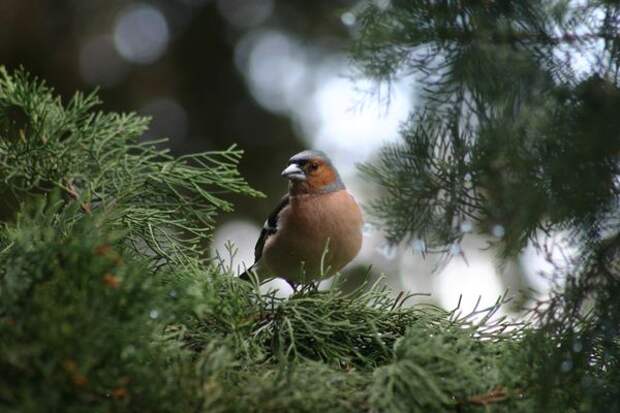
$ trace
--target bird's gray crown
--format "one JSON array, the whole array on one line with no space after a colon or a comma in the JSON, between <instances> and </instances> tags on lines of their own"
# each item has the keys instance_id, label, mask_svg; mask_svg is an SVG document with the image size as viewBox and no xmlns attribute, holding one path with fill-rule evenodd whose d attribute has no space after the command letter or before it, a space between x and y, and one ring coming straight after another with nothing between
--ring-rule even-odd
<instances>
[{"instance_id":1,"label":"bird's gray crown","mask_svg":"<svg viewBox=\"0 0 620 413\"><path fill-rule=\"evenodd\" d=\"M305 150L298 153L289 159L289 163L303 164L307 162L312 159L317 159L317 158L322 160L331 166L331 161L325 153L321 151L315 150Z\"/></svg>"}]
</instances>

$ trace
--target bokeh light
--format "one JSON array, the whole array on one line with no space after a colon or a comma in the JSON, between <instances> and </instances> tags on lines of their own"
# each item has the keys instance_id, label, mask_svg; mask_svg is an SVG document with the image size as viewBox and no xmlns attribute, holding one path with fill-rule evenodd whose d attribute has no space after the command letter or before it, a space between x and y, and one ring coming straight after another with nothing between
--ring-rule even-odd
<instances>
[{"instance_id":1,"label":"bokeh light","mask_svg":"<svg viewBox=\"0 0 620 413\"><path fill-rule=\"evenodd\" d=\"M251 34L241 41L236 51L236 62L242 73L246 74L251 93L261 105L274 112L285 113L295 110L296 99L304 94L304 87L308 74L306 70L308 64L302 48L293 38L277 31L267 31Z\"/></svg>"},{"instance_id":2,"label":"bokeh light","mask_svg":"<svg viewBox=\"0 0 620 413\"><path fill-rule=\"evenodd\" d=\"M447 309L454 308L461 299L461 308L466 312L471 311L480 297L481 308L492 306L505 290L497 276L495 267L492 260L474 250L467 252L467 264L463 265L463 259L455 258L450 261L442 272L436 275L436 287L440 304Z\"/></svg>"},{"instance_id":3,"label":"bokeh light","mask_svg":"<svg viewBox=\"0 0 620 413\"><path fill-rule=\"evenodd\" d=\"M365 160L383 144L398 139L398 127L407 117L412 103L410 98L411 78L405 78L395 82L388 91L369 79L352 80L346 76L351 69L345 56L334 56L317 60L313 56L316 50L301 44L288 34L276 31L265 31L258 33L250 32L238 45L236 51L236 62L239 69L245 76L251 92L259 103L273 112L287 114L311 146L328 152L344 176L355 174L355 164Z\"/></svg>"},{"instance_id":4,"label":"bokeh light","mask_svg":"<svg viewBox=\"0 0 620 413\"><path fill-rule=\"evenodd\" d=\"M355 25L357 19L356 18L355 14L351 12L346 12L341 15L341 20L344 25L349 27Z\"/></svg>"},{"instance_id":5,"label":"bokeh light","mask_svg":"<svg viewBox=\"0 0 620 413\"><path fill-rule=\"evenodd\" d=\"M505 229L503 225L497 224L498 225L494 225L491 230L492 235L497 238L502 238L505 234Z\"/></svg>"},{"instance_id":6,"label":"bokeh light","mask_svg":"<svg viewBox=\"0 0 620 413\"><path fill-rule=\"evenodd\" d=\"M151 5L145 4L138 4L129 6L121 11L116 22L114 30L114 42L119 54L129 62L141 64L149 64L154 62L164 54L168 45L170 34L168 24L165 17L159 9Z\"/></svg>"},{"instance_id":7,"label":"bokeh light","mask_svg":"<svg viewBox=\"0 0 620 413\"><path fill-rule=\"evenodd\" d=\"M231 242L237 248L234 262L238 265L237 271L242 272L251 267L254 262L254 244L260 233L260 227L252 222L244 220L236 220L222 225L216 233L211 246L213 252L219 254L221 259L225 261L232 257L228 256L227 244Z\"/></svg>"},{"instance_id":8,"label":"bokeh light","mask_svg":"<svg viewBox=\"0 0 620 413\"><path fill-rule=\"evenodd\" d=\"M315 146L329 152L340 167L343 174L356 174L356 164L366 160L384 144L398 140L398 127L407 117L412 103L409 96L411 88L409 79L404 79L392 85L389 95L371 80L363 79L354 81L343 76L347 67L346 60L333 64L329 63L323 68L324 78L313 99L318 115L318 128L313 140Z\"/></svg>"}]
</instances>

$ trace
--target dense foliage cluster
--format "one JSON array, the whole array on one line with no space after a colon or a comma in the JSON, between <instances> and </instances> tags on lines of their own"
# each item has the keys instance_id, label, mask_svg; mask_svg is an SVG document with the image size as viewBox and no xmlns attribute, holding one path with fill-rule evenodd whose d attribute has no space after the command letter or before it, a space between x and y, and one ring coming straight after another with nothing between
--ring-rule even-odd
<instances>
[{"instance_id":1,"label":"dense foliage cluster","mask_svg":"<svg viewBox=\"0 0 620 413\"><path fill-rule=\"evenodd\" d=\"M402 306L407 297L392 298L387 291L374 287L344 295L337 287L322 293L308 285L289 299L260 294L255 286L239 281L223 262L203 260L198 253L200 237L192 236L205 222L193 219L202 212L210 216L227 205L213 194L222 189L256 195L238 176L235 169L237 150L173 160L149 145L136 143L145 121L137 117L99 114L86 111L94 100L77 97L65 108L46 86L20 72L13 75L4 72L0 92L2 130L1 151L3 192L7 194L0 243L0 406L3 411L222 411L382 411L473 410L487 404L504 411L524 404L520 382L526 375L514 375L509 363L519 359L524 331L488 318L498 306L466 316L429 306ZM187 201L170 211L174 196Z\"/></svg>"},{"instance_id":2,"label":"dense foliage cluster","mask_svg":"<svg viewBox=\"0 0 620 413\"><path fill-rule=\"evenodd\" d=\"M237 150L173 159L149 144L137 143L146 121L133 115L102 114L91 110L97 99L78 95L64 106L45 85L21 72L10 74L3 70L0 85L0 172L4 204L0 243L0 410L11 412L69 411L386 411L471 410L487 404L504 411L522 404L520 380L503 360L522 353L522 330L501 320L488 319L500 304L468 316L428 306L404 306L407 297L392 298L389 292L374 286L346 294L336 287L322 292L309 284L287 300L272 293L263 296L255 285L238 280L229 263L204 259L199 252L214 214L230 206L219 197L225 192L255 195L236 172Z\"/></svg>"},{"instance_id":3,"label":"dense foliage cluster","mask_svg":"<svg viewBox=\"0 0 620 413\"><path fill-rule=\"evenodd\" d=\"M531 354L540 381L534 392L541 407L555 411L615 411L619 409L620 315L620 276L619 175L620 125L617 114L620 109L620 5L614 1L430 1L394 0L389 7L371 5L364 11L354 57L368 75L386 82L404 74L413 74L421 90L418 108L401 128L402 143L385 148L376 161L362 166L363 173L382 187L384 193L370 207L393 243L408 242L444 253L471 231L495 236L494 246L502 258L515 257L529 244L552 263L556 288L549 300L538 304L533 312L538 328L531 338L541 347ZM564 249L553 255L551 242L560 239Z\"/></svg>"},{"instance_id":4,"label":"dense foliage cluster","mask_svg":"<svg viewBox=\"0 0 620 413\"><path fill-rule=\"evenodd\" d=\"M427 248L441 251L462 238L464 221L483 233L501 224L503 233L497 243L502 256L516 255L528 242L545 249L539 235L561 231L573 240L576 253L556 268L557 290L531 312L531 323L515 325L495 316L504 299L491 308L447 311L428 305L405 306L407 299L371 285L347 294L336 285L326 292L308 284L287 299L237 279L227 260L208 260L201 254L217 213L230 210L226 194L261 195L248 186L236 170L241 153L238 149L174 158L151 143L138 143L148 121L137 116L96 112L97 97L77 95L64 105L47 86L21 72L0 74L0 412L119 411L445 412L620 411L620 292L617 163L620 124L614 115L619 106L618 6L614 2L446 1L393 0L389 6L373 2L362 12L354 56L367 74L389 81L403 72L422 74L423 103L402 128L403 143L385 149L377 161L361 168L385 190L371 209L393 242L423 240ZM585 74L577 72L565 56L577 56L593 42L597 56Z\"/></svg>"}]
</instances>

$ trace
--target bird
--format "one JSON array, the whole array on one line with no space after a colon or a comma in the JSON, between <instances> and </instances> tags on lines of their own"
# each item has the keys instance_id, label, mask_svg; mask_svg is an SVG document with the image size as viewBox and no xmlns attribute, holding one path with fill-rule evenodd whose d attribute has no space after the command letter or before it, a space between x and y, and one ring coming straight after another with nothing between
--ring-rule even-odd
<instances>
[{"instance_id":1,"label":"bird","mask_svg":"<svg viewBox=\"0 0 620 413\"><path fill-rule=\"evenodd\" d=\"M291 157L281 175L288 179L288 193L282 197L280 201L264 223L254 249L254 264L240 275L240 279L249 280L255 276L260 280L277 277L283 278L295 289L297 285L329 277L339 271L355 257L361 248L363 219L361 209L357 201L347 189L334 165L324 152L315 150L305 150Z\"/></svg>"}]
</instances>

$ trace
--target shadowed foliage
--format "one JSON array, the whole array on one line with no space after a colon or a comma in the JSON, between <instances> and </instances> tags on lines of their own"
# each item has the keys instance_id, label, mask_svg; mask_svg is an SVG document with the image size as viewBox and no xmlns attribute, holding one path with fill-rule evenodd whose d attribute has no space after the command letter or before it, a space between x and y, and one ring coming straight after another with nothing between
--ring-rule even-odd
<instances>
[{"instance_id":1,"label":"shadowed foliage","mask_svg":"<svg viewBox=\"0 0 620 413\"><path fill-rule=\"evenodd\" d=\"M537 303L530 313L537 328L528 331L522 344L531 350L521 362L530 368L533 381L521 388L533 398L535 411L613 411L619 409L620 307L617 294L620 283L618 237L620 123L617 114L620 109L619 4L608 1L569 2L565 1L393 1L387 9L371 5L361 14L362 26L352 54L365 73L387 83L404 74L414 74L420 88L421 103L401 129L402 142L385 148L376 160L360 166L364 175L379 185L383 192L369 208L392 242L413 241L431 251L446 253L470 231L495 237L491 245L502 259L515 258L529 245L550 263L553 288L549 298Z\"/></svg>"}]
</instances>

